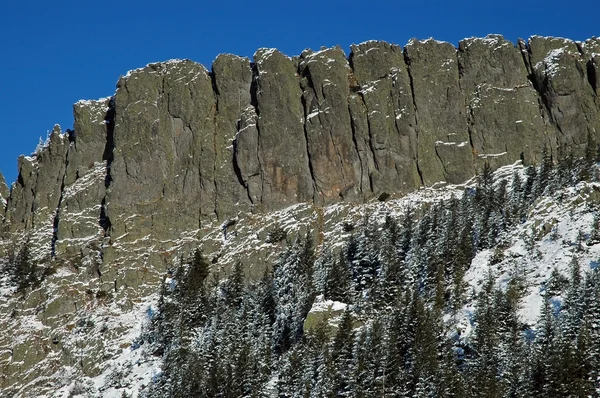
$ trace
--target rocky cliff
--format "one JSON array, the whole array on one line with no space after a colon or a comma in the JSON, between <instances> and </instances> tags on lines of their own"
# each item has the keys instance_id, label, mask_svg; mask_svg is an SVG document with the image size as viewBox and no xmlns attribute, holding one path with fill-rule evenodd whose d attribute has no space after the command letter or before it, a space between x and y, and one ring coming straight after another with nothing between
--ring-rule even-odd
<instances>
[{"instance_id":1,"label":"rocky cliff","mask_svg":"<svg viewBox=\"0 0 600 398\"><path fill-rule=\"evenodd\" d=\"M19 177L9 190L0 174L0 258L13 259L25 243L29 257L44 274L44 283L16 295L1 306L2 313L11 315L8 331L19 331L21 319L29 317L37 323L26 332L28 338L14 340L11 332L0 335L0 387L33 379L34 371L49 375L67 365L80 365L86 375L99 373L104 352L98 339L74 342L66 337L80 329L81 309L107 305L103 297L122 310L130 310L141 297L152 293L172 260L222 224L225 231L237 219L279 210L301 202L317 208L339 202L358 203L402 195L423 187L465 181L481 170L486 161L494 168L521 160L528 164L539 162L544 147L555 156L562 150L582 153L589 139L600 140L600 100L598 96L600 69L600 38L578 43L567 39L536 37L513 44L499 35L461 40L458 46L433 40L412 40L404 47L375 40L352 46L348 57L340 47L307 50L293 59L273 49L259 49L252 60L231 55L218 55L210 70L189 60L156 63L130 72L118 80L116 93L110 98L74 104L74 128L63 133L57 125L43 148L32 155L19 157ZM215 239L202 241L216 268L223 264L223 246ZM75 358L75 350L91 350L85 361ZM124 334L126 326L109 332L117 336ZM40 342L39 348L30 345L31 338ZM50 359L42 370L35 365Z\"/></svg>"}]
</instances>

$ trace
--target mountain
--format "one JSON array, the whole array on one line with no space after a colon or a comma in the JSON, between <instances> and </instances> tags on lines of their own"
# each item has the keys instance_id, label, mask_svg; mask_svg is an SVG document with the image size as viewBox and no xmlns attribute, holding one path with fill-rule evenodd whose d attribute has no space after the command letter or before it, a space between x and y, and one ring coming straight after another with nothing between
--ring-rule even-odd
<instances>
[{"instance_id":1,"label":"mountain","mask_svg":"<svg viewBox=\"0 0 600 398\"><path fill-rule=\"evenodd\" d=\"M509 171L508 184L516 171L529 191L537 180L537 193L523 196L524 212L512 231L497 228L506 241L478 239L463 271L468 276L519 255L524 233L535 230L536 242L558 224L569 242L574 240L565 217L570 212L582 212L582 203L594 206L597 187L591 162L600 130L600 103L597 77L600 71L600 39L582 41L536 36L515 45L498 35L462 40L458 46L432 40L412 40L404 47L375 40L352 46L348 58L339 47L305 51L292 59L273 49L258 49L252 61L229 54L218 56L210 69L186 59L151 64L120 77L113 97L74 104L74 128L63 133L57 125L44 143L30 156L19 157L19 177L9 190L0 175L0 255L2 267L0 317L5 328L0 337L0 385L3 396L61 396L76 392L103 395L143 389L130 379L139 374L146 388L157 376L170 347L148 341L157 328L152 312L166 313L158 304L166 282L181 280L199 247L217 288L241 271L246 281L258 281L276 264L283 264L287 246L310 236L317 263L328 250L338 254L354 234L369 228L358 224L381 225L376 213L385 210L399 220L406 219L406 205L419 209L438 206L438 198L463 197L465 189L483 193L471 178ZM559 163L578 177L536 179L522 171ZM527 287L533 290L545 283L552 269L537 270L542 264L533 257L528 262ZM292 324L302 329L315 299L312 289L299 315L294 315ZM554 244L539 252L565 271L563 256ZM536 318L542 295L530 294L526 307ZM453 312L475 305L475 295L454 304ZM321 291L323 301L350 307L350 298L333 300ZM571 199L557 204L551 204L543 192ZM542 217L543 206L558 206L550 219ZM479 286L483 278L465 277L466 285ZM573 219L578 231L589 227L588 214L585 222ZM116 371L131 383L118 389ZM592 243L584 261L590 262L597 253ZM282 356L294 348L292 340L280 349ZM303 287L289 272L286 284ZM125 371L135 361L144 372ZM455 321L473 327L467 318L454 317ZM532 317L523 322L535 329ZM360 321L368 325L371 312ZM544 191L551 180L560 182Z\"/></svg>"}]
</instances>

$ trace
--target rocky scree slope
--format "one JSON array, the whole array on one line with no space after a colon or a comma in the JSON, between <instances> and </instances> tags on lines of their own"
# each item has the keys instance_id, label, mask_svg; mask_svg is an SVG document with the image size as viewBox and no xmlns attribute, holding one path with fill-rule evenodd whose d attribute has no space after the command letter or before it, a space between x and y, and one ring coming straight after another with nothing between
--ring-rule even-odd
<instances>
[{"instance_id":1,"label":"rocky scree slope","mask_svg":"<svg viewBox=\"0 0 600 398\"><path fill-rule=\"evenodd\" d=\"M72 339L73 334L87 334L85 315L128 311L155 290L172 260L198 246L199 240L222 227L225 234L238 219L258 220L263 214L303 202L316 209L339 202L359 203L403 194L440 183L459 183L475 175L487 161L494 169L521 159L526 163L539 162L544 145L551 153L583 151L587 141L600 133L600 103L597 77L600 71L600 40L595 38L582 42L538 36L514 44L497 35L461 40L458 47L433 40L411 40L404 48L376 40L352 46L349 58L340 48L327 48L290 58L273 49L258 49L252 61L232 55L219 55L210 70L192 61L167 61L130 72L119 80L114 97L93 101L80 101L74 105L74 128L64 133L56 126L44 146L31 156L19 157L19 177L9 191L0 177L0 255L6 267L25 255L38 282L18 292L5 277L0 308L8 328L0 337L0 385L4 389L71 366L89 377L101 373L103 358L112 354L102 346L106 338ZM217 269L232 262L222 239L204 239L202 245ZM125 334L130 324L108 331L116 338ZM252 261L261 269L263 256L256 253Z\"/></svg>"}]
</instances>

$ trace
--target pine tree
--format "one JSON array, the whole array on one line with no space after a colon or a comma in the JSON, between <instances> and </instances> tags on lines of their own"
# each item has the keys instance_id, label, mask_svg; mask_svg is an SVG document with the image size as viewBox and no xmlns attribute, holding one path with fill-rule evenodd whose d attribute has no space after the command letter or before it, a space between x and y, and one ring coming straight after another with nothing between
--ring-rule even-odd
<instances>
[{"instance_id":1,"label":"pine tree","mask_svg":"<svg viewBox=\"0 0 600 398\"><path fill-rule=\"evenodd\" d=\"M335 337L333 341L332 352L332 359L334 366L332 378L335 391L338 396L351 396L352 392L352 386L354 383L352 376L354 373L354 367L353 363L354 359L353 351L354 345L354 340L353 319L350 310L346 309L341 317Z\"/></svg>"},{"instance_id":2,"label":"pine tree","mask_svg":"<svg viewBox=\"0 0 600 398\"><path fill-rule=\"evenodd\" d=\"M500 343L499 331L500 327L496 304L497 304L499 292L494 287L495 279L493 275L489 273L478 296L475 314L475 325L473 341L471 347L474 354L469 365L472 388L476 395L482 397L495 397L501 395L501 386L497 377L500 372L501 364L499 353L497 349Z\"/></svg>"}]
</instances>

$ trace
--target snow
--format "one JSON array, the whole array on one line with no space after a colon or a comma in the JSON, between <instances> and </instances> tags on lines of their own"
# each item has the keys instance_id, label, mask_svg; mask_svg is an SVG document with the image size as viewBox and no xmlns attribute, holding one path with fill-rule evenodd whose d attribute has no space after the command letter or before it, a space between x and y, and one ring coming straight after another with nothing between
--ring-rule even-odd
<instances>
[{"instance_id":1,"label":"snow","mask_svg":"<svg viewBox=\"0 0 600 398\"><path fill-rule=\"evenodd\" d=\"M435 40L435 39L431 37L429 38L424 40L420 40L415 38L410 39L407 45L420 44L425 44L434 43L440 45L446 44L450 44L450 43L443 41Z\"/></svg>"},{"instance_id":2,"label":"snow","mask_svg":"<svg viewBox=\"0 0 600 398\"><path fill-rule=\"evenodd\" d=\"M78 100L75 104L77 106L81 106L93 108L100 107L104 107L106 110L106 106L111 97L104 97L94 100L90 100L82 99Z\"/></svg>"},{"instance_id":3,"label":"snow","mask_svg":"<svg viewBox=\"0 0 600 398\"><path fill-rule=\"evenodd\" d=\"M587 200L595 192L600 191L600 183L581 183L575 187L563 190L561 200L545 197L538 200L530 211L528 220L507 233L503 260L492 266L493 251L484 250L476 254L465 276L471 300L480 289L485 278L491 270L501 288L514 273L525 276L527 291L522 301L519 314L523 322L532 326L538 317L543 297L540 287L548 278L554 268L566 275L569 262L574 255L579 256L582 269L590 269L600 256L600 244L585 245L580 253L574 243L580 230L589 233L592 216ZM383 202L374 200L366 204L338 203L322 208L302 203L268 214L240 214L227 240L223 239L223 222L203 226L203 232L208 231L201 241L202 245L221 254L214 268L218 271L240 258L250 255L271 264L277 254L278 243L267 243L264 236L275 228L282 228L289 237L311 228L319 228L320 243L325 242L332 247L342 246L350 233L343 230L343 222L358 223L367 213L374 222L383 223L387 214L400 218L409 208L414 209L454 197L460 198L466 187L475 185L475 178L461 184L445 184L440 188L423 188L399 198L393 197ZM51 378L58 384L54 392L42 396L50 398L70 397L74 391L88 389L93 397L119 397L125 392L136 398L161 371L160 359L151 355L144 346L137 346L138 338L149 322L148 309L154 309L158 298L155 294L141 297L131 310L125 311L116 303L104 308L89 306L80 310L98 325L93 330L94 335L99 334L99 325L106 321L107 327L113 329L121 328L126 331L113 340L105 340L105 348L108 359L103 362L100 374L92 378L81 376L80 369L64 366ZM144 256L158 251L151 236L145 236L133 242L123 243L120 237L113 237L113 248L128 253L125 260L140 265L146 261ZM87 188L105 173L106 163L96 163L90 171L65 191L65 197L84 194ZM468 339L472 329L473 301L453 315L447 315L445 320L458 326L462 338ZM16 342L24 341L34 333L48 329L34 313L20 316L18 330L29 331L17 336ZM198 230L190 230L174 242L159 242L172 253L181 253L188 244L198 245ZM319 296L312 305L311 312L336 312L345 310L346 304ZM524 168L520 162L499 168L494 174L497 180L503 178L509 180L514 172L522 174ZM14 291L0 278L0 305L4 306ZM74 274L73 270L62 268L53 276L58 280ZM559 239L554 239L542 228L546 225L555 225ZM529 250L526 243L532 233L536 236L534 251ZM84 343L82 335L68 343L74 345ZM467 145L467 141L447 143L439 141L442 145ZM85 212L73 212L72 217L86 217ZM516 259L524 265L517 270L514 265ZM479 155L482 156L501 156L506 153ZM37 231L41 235L48 234L48 229ZM275 386L278 379L274 376L270 385ZM40 250L35 256L44 256ZM57 294L50 289L48 295ZM144 247L137 251L130 248ZM100 209L94 208L97 215Z\"/></svg>"},{"instance_id":4,"label":"snow","mask_svg":"<svg viewBox=\"0 0 600 398\"><path fill-rule=\"evenodd\" d=\"M126 349L122 347L117 355L104 363L104 369L101 374L93 378L81 377L66 384L52 394L44 397L53 398L62 398L82 396L88 397L117 398L121 397L124 392L133 398L138 397L141 391L152 383L156 376L161 373L160 358L153 356L146 351L146 347L135 344L141 332L148 326L150 309L156 310L155 303L158 297L153 294L137 305L135 309L127 313L115 314L111 320L112 324L124 324L131 325L128 332L112 344L127 345ZM71 394L82 386L85 386L87 390L86 394L76 395Z\"/></svg>"},{"instance_id":5,"label":"snow","mask_svg":"<svg viewBox=\"0 0 600 398\"><path fill-rule=\"evenodd\" d=\"M502 152L500 153L480 154L477 156L480 158L485 159L498 157L503 156L507 154L507 152Z\"/></svg>"},{"instance_id":6,"label":"snow","mask_svg":"<svg viewBox=\"0 0 600 398\"><path fill-rule=\"evenodd\" d=\"M343 311L347 308L347 304L337 301L325 300L323 295L320 295L315 298L315 301L312 306L310 312L316 313L317 312L332 312Z\"/></svg>"}]
</instances>

